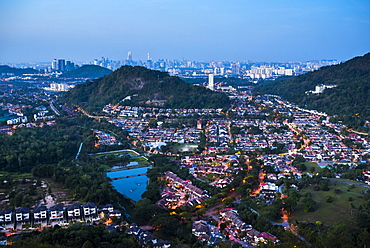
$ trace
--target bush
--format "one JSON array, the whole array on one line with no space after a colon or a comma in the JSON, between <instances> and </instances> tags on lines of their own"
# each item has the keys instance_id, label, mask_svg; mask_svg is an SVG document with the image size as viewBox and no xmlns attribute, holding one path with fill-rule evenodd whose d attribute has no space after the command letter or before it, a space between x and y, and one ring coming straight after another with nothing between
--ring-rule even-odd
<instances>
[{"instance_id":1,"label":"bush","mask_svg":"<svg viewBox=\"0 0 370 248\"><path fill-rule=\"evenodd\" d=\"M337 194L339 194L343 192L341 190L337 188L338 189L334 189L334 193Z\"/></svg>"},{"instance_id":2,"label":"bush","mask_svg":"<svg viewBox=\"0 0 370 248\"><path fill-rule=\"evenodd\" d=\"M320 191L322 189L317 185L315 185L313 189L316 191Z\"/></svg>"},{"instance_id":3,"label":"bush","mask_svg":"<svg viewBox=\"0 0 370 248\"><path fill-rule=\"evenodd\" d=\"M302 201L304 204L304 212L311 212L315 211L315 208L317 203L311 198L306 198Z\"/></svg>"},{"instance_id":4,"label":"bush","mask_svg":"<svg viewBox=\"0 0 370 248\"><path fill-rule=\"evenodd\" d=\"M329 185L323 185L322 188L323 191L328 191L331 189L327 186Z\"/></svg>"},{"instance_id":5,"label":"bush","mask_svg":"<svg viewBox=\"0 0 370 248\"><path fill-rule=\"evenodd\" d=\"M334 199L331 195L328 195L326 198L326 202L331 203L335 200Z\"/></svg>"}]
</instances>

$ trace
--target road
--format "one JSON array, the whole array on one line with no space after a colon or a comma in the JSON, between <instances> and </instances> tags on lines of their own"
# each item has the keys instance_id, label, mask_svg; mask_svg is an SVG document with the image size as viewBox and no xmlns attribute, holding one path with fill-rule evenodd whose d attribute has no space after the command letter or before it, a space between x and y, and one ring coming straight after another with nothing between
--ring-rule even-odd
<instances>
[{"instance_id":1,"label":"road","mask_svg":"<svg viewBox=\"0 0 370 248\"><path fill-rule=\"evenodd\" d=\"M142 173L140 174L132 175L120 177L115 178L111 178L111 180L116 180L128 178L140 176L146 175L148 173Z\"/></svg>"},{"instance_id":2,"label":"road","mask_svg":"<svg viewBox=\"0 0 370 248\"><path fill-rule=\"evenodd\" d=\"M49 105L50 105L50 107L55 113L55 114L59 116L60 115L60 111L59 113L58 108L57 110L53 103L53 101L51 101Z\"/></svg>"},{"instance_id":3,"label":"road","mask_svg":"<svg viewBox=\"0 0 370 248\"><path fill-rule=\"evenodd\" d=\"M83 144L83 143L82 141L79 147L78 153L76 155L75 159L77 160L82 148Z\"/></svg>"},{"instance_id":4,"label":"road","mask_svg":"<svg viewBox=\"0 0 370 248\"><path fill-rule=\"evenodd\" d=\"M80 107L76 105L75 105L78 109L80 111L87 116L91 118L100 119L105 118L109 118L106 116L94 116L88 113L83 109Z\"/></svg>"}]
</instances>

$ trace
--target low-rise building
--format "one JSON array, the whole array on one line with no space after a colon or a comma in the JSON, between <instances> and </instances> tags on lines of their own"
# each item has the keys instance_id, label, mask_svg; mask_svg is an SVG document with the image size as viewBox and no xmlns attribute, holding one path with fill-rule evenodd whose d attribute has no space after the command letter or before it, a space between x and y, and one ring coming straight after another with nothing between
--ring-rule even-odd
<instances>
[{"instance_id":1,"label":"low-rise building","mask_svg":"<svg viewBox=\"0 0 370 248\"><path fill-rule=\"evenodd\" d=\"M67 212L67 220L70 221L74 221L81 220L82 215L81 210L81 206L78 204L73 204L69 206L68 206L66 210Z\"/></svg>"},{"instance_id":2,"label":"low-rise building","mask_svg":"<svg viewBox=\"0 0 370 248\"><path fill-rule=\"evenodd\" d=\"M48 214L47 207L45 206L38 206L40 207L36 207L33 212L33 223L34 225L39 224L43 225L42 224L46 225L48 221Z\"/></svg>"}]
</instances>

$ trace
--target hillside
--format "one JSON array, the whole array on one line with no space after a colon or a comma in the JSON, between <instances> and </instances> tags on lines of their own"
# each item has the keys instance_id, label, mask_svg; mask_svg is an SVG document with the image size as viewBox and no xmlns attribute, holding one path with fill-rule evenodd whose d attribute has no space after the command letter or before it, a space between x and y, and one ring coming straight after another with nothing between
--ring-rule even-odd
<instances>
[{"instance_id":1,"label":"hillside","mask_svg":"<svg viewBox=\"0 0 370 248\"><path fill-rule=\"evenodd\" d=\"M354 58L344 63L332 66L320 68L319 70L307 73L307 74L298 76L288 80L283 80L266 83L262 83L255 87L254 92L260 94L274 94L279 95L288 100L294 102L300 106L305 108L314 109L325 112L330 115L338 115L337 119L343 121L350 126L365 131L369 131L369 127L364 126L366 120L370 120L370 53L363 56ZM319 94L306 93L306 92L315 90L315 87L320 84L329 85L336 85L336 87L325 90Z\"/></svg>"},{"instance_id":2,"label":"hillside","mask_svg":"<svg viewBox=\"0 0 370 248\"><path fill-rule=\"evenodd\" d=\"M85 78L94 79L102 77L111 73L112 71L106 68L100 66L94 65L82 65L84 66L78 68L74 70L63 73L60 77L69 78Z\"/></svg>"},{"instance_id":3,"label":"hillside","mask_svg":"<svg viewBox=\"0 0 370 248\"><path fill-rule=\"evenodd\" d=\"M30 68L23 69L19 68L16 68L10 67L6 65L1 65L0 68L0 75L4 73L4 74L8 74L8 73L16 75L30 74L34 74L39 73L37 70Z\"/></svg>"},{"instance_id":4,"label":"hillside","mask_svg":"<svg viewBox=\"0 0 370 248\"><path fill-rule=\"evenodd\" d=\"M221 108L229 106L229 99L225 94L214 92L203 87L196 86L183 82L180 78L170 76L165 72L155 71L140 67L124 66L109 75L101 78L78 85L66 94L61 101L82 106L88 110L93 111L100 111L103 106L110 103L114 104L119 102L127 96L131 96L131 100L130 104L134 105L149 106L159 106L167 108Z\"/></svg>"},{"instance_id":5,"label":"hillside","mask_svg":"<svg viewBox=\"0 0 370 248\"><path fill-rule=\"evenodd\" d=\"M234 77L227 77L229 78L221 77L215 77L214 79L214 83L217 84L222 84L223 86L227 85L228 86L238 87L239 86L253 86L254 84L249 81L251 80L247 79L243 79ZM205 83L208 83L208 78L182 78L183 81L188 83L197 85L201 85Z\"/></svg>"}]
</instances>

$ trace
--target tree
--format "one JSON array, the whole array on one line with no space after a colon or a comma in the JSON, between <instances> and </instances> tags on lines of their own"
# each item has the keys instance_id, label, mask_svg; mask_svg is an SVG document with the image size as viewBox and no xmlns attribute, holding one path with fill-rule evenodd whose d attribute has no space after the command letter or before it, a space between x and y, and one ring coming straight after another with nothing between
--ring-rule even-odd
<instances>
[{"instance_id":1,"label":"tree","mask_svg":"<svg viewBox=\"0 0 370 248\"><path fill-rule=\"evenodd\" d=\"M172 215L173 216L168 215L168 213L163 213L161 214L156 215L150 220L150 224L158 229L162 230L163 233L170 236L175 235L176 232L179 227L179 221L176 217Z\"/></svg>"},{"instance_id":2,"label":"tree","mask_svg":"<svg viewBox=\"0 0 370 248\"><path fill-rule=\"evenodd\" d=\"M23 197L23 193L21 192L20 192L16 194L14 198L14 205L18 207L22 206Z\"/></svg>"},{"instance_id":3,"label":"tree","mask_svg":"<svg viewBox=\"0 0 370 248\"><path fill-rule=\"evenodd\" d=\"M87 240L83 245L82 248L94 248L93 243L92 245L91 241Z\"/></svg>"},{"instance_id":4,"label":"tree","mask_svg":"<svg viewBox=\"0 0 370 248\"><path fill-rule=\"evenodd\" d=\"M315 211L315 208L317 203L311 198L306 198L303 200L302 201L304 204L304 212L311 212Z\"/></svg>"},{"instance_id":5,"label":"tree","mask_svg":"<svg viewBox=\"0 0 370 248\"><path fill-rule=\"evenodd\" d=\"M334 199L331 195L328 195L326 198L326 202L331 203L335 200Z\"/></svg>"}]
</instances>

